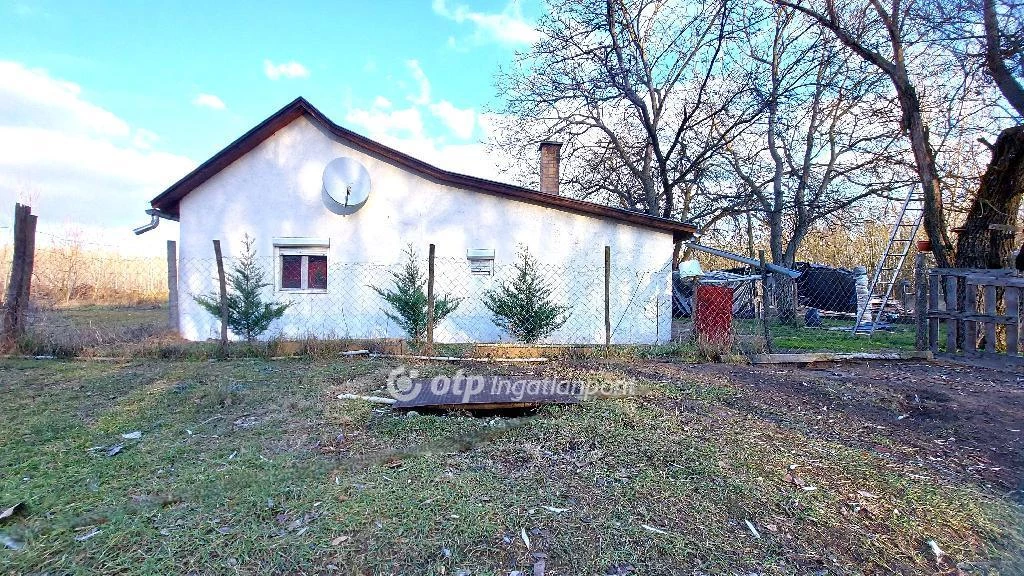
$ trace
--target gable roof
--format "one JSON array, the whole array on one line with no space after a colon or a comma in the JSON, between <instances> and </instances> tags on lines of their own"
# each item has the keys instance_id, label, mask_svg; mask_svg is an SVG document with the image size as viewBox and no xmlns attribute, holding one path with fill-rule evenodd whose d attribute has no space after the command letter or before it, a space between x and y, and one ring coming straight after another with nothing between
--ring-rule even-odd
<instances>
[{"instance_id":1,"label":"gable roof","mask_svg":"<svg viewBox=\"0 0 1024 576\"><path fill-rule=\"evenodd\" d=\"M299 117L304 116L328 132L367 152L434 181L462 189L495 195L575 213L620 221L673 234L676 240L691 237L696 229L691 224L607 206L452 172L434 166L337 125L301 96L244 134L163 192L151 200L151 207L173 217L179 217L179 203L187 194Z\"/></svg>"}]
</instances>

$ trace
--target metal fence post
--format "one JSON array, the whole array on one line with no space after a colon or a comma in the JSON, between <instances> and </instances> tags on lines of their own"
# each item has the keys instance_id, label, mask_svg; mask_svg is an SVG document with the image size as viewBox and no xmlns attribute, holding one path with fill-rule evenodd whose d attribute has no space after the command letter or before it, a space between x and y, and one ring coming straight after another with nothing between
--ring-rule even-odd
<instances>
[{"instance_id":1,"label":"metal fence post","mask_svg":"<svg viewBox=\"0 0 1024 576\"><path fill-rule=\"evenodd\" d=\"M919 351L925 351L929 348L928 335L928 286L926 270L926 256L924 252L920 252L916 255L914 272L915 292L915 309L916 335L915 348Z\"/></svg>"},{"instance_id":2,"label":"metal fence post","mask_svg":"<svg viewBox=\"0 0 1024 576\"><path fill-rule=\"evenodd\" d=\"M428 253L427 303L426 334L426 353L431 356L434 352L434 340L435 308L434 291L435 269L435 245L430 243Z\"/></svg>"},{"instance_id":3,"label":"metal fence post","mask_svg":"<svg viewBox=\"0 0 1024 576\"><path fill-rule=\"evenodd\" d=\"M226 281L221 248L220 241L216 239L213 242L218 273L219 285L219 294L221 318L220 343L222 354L226 352L227 345L228 311Z\"/></svg>"}]
</instances>

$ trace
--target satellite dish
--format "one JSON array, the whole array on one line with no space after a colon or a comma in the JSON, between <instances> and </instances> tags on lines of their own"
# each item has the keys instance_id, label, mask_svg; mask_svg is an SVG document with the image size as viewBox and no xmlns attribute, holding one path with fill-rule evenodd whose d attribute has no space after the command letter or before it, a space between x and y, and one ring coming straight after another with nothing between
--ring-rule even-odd
<instances>
[{"instance_id":1,"label":"satellite dish","mask_svg":"<svg viewBox=\"0 0 1024 576\"><path fill-rule=\"evenodd\" d=\"M367 200L371 187L371 183L369 174L365 167L355 160L347 157L339 157L329 162L324 170L323 179L323 202L328 209L336 214L347 215L356 212Z\"/></svg>"}]
</instances>

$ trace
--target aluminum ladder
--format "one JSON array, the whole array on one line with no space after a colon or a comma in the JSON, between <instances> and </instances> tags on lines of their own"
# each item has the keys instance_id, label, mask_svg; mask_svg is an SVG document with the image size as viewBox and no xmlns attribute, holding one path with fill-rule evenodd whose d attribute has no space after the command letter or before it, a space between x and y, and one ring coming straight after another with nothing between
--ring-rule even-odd
<instances>
[{"instance_id":1,"label":"aluminum ladder","mask_svg":"<svg viewBox=\"0 0 1024 576\"><path fill-rule=\"evenodd\" d=\"M888 243L876 267L867 291L867 299L862 308L858 303L857 319L852 331L853 336L863 332L870 336L883 317L885 308L891 298L894 287L921 226L924 212L922 191L916 186L911 188L902 204L898 217L892 229ZM871 300L874 295L881 296L881 303L874 315L870 312Z\"/></svg>"}]
</instances>

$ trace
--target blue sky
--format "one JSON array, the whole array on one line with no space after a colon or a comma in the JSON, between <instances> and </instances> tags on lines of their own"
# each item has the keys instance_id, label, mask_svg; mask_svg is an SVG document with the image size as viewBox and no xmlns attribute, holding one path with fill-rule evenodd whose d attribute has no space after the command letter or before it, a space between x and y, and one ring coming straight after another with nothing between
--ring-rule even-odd
<instances>
[{"instance_id":1,"label":"blue sky","mask_svg":"<svg viewBox=\"0 0 1024 576\"><path fill-rule=\"evenodd\" d=\"M144 219L145 201L290 100L302 94L338 123L448 168L494 177L495 171L480 143L487 139L487 110L499 105L493 85L493 73L537 37L532 27L542 8L539 2L485 2L478 0L425 0L418 2L43 2L0 0L0 227L8 222L16 199L31 200L46 227L81 229L92 235L119 236Z\"/></svg>"}]
</instances>

